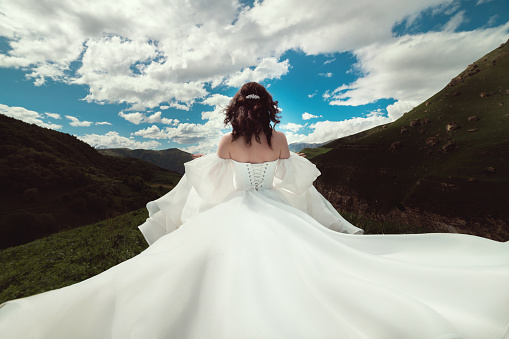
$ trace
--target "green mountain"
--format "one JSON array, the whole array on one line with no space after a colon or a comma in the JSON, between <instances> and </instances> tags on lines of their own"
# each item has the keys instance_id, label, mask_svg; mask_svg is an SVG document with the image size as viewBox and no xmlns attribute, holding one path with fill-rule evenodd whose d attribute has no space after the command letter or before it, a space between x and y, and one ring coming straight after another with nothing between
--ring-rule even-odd
<instances>
[{"instance_id":1,"label":"green mountain","mask_svg":"<svg viewBox=\"0 0 509 339\"><path fill-rule=\"evenodd\" d=\"M374 128L356 135L335 140L319 148L305 151L322 173L317 182L318 189L339 209L383 220L422 226L427 231L442 231L474 234L498 240L509 240L509 76L509 43L505 43L469 66L442 90L392 123Z\"/></svg>"},{"instance_id":2,"label":"green mountain","mask_svg":"<svg viewBox=\"0 0 509 339\"><path fill-rule=\"evenodd\" d=\"M192 160L191 154L175 148L163 150L151 150L137 149L133 150L126 148L113 148L109 149L98 149L98 152L105 155L124 157L131 157L146 161L163 168L183 174L184 174L184 163L188 161Z\"/></svg>"},{"instance_id":3,"label":"green mountain","mask_svg":"<svg viewBox=\"0 0 509 339\"><path fill-rule=\"evenodd\" d=\"M0 248L18 245L59 231L91 223L142 207L149 201L165 193L174 186L181 177L179 173L166 170L149 163L132 158L121 158L101 155L94 148L70 135L23 122L0 114L0 180L2 187L0 194Z\"/></svg>"}]
</instances>

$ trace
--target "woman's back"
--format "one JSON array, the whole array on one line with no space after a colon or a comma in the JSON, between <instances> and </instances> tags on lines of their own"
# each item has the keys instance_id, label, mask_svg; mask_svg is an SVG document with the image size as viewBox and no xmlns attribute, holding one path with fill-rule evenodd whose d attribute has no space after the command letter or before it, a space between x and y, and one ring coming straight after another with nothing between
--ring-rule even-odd
<instances>
[{"instance_id":1,"label":"woman's back","mask_svg":"<svg viewBox=\"0 0 509 339\"><path fill-rule=\"evenodd\" d=\"M271 147L270 147L264 134L259 135L260 142L256 141L253 134L250 145L246 143L244 137L241 137L233 141L230 133L226 134L221 140L219 145L217 154L221 158L228 159L230 158L238 162L257 163L269 162L278 159L285 159L290 157L290 154L287 141L285 135L281 132L277 131L273 131L271 141Z\"/></svg>"}]
</instances>

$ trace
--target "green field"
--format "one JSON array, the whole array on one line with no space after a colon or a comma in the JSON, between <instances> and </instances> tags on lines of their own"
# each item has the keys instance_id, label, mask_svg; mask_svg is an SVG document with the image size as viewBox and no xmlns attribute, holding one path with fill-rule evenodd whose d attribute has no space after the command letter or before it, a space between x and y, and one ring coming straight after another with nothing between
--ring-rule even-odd
<instances>
[{"instance_id":1,"label":"green field","mask_svg":"<svg viewBox=\"0 0 509 339\"><path fill-rule=\"evenodd\" d=\"M148 246L137 226L142 224L148 215L145 209L140 209L127 214L89 225L58 233L21 245L0 251L0 265L2 269L0 273L0 303L13 299L31 295L73 284L98 274L117 264L133 257L143 251Z\"/></svg>"}]
</instances>

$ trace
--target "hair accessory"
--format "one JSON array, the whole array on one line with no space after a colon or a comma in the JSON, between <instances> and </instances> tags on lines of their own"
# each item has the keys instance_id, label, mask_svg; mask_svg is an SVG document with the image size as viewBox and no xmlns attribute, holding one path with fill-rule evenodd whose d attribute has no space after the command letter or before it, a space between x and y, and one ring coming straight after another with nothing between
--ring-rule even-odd
<instances>
[{"instance_id":1,"label":"hair accessory","mask_svg":"<svg viewBox=\"0 0 509 339\"><path fill-rule=\"evenodd\" d=\"M260 96L259 96L255 94L250 94L245 97L247 99L260 99Z\"/></svg>"}]
</instances>

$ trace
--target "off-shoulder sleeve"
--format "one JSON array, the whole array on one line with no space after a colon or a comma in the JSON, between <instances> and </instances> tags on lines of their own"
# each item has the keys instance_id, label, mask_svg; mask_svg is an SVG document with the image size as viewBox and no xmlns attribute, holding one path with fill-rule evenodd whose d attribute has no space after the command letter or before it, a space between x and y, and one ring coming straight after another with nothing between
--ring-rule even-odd
<instances>
[{"instance_id":1,"label":"off-shoulder sleeve","mask_svg":"<svg viewBox=\"0 0 509 339\"><path fill-rule=\"evenodd\" d=\"M292 152L290 158L280 160L276 172L274 182L274 188L278 190L286 199L290 205L305 212L326 227L339 232L351 234L362 234L363 230L353 225L343 218L336 210L316 189L313 185L314 180L320 175L320 171L308 160Z\"/></svg>"},{"instance_id":2,"label":"off-shoulder sleeve","mask_svg":"<svg viewBox=\"0 0 509 339\"><path fill-rule=\"evenodd\" d=\"M223 159L214 154L215 155L209 155L196 159L185 164L185 170L187 179L191 185L196 191L201 198L214 204L224 201L229 195L235 191L234 182L234 170L230 159Z\"/></svg>"},{"instance_id":3,"label":"off-shoulder sleeve","mask_svg":"<svg viewBox=\"0 0 509 339\"><path fill-rule=\"evenodd\" d=\"M308 160L300 156L293 152L290 153L290 158L286 159L280 159L275 173L274 188L287 190L296 194L304 193L313 183L320 174L320 171Z\"/></svg>"},{"instance_id":4,"label":"off-shoulder sleeve","mask_svg":"<svg viewBox=\"0 0 509 339\"><path fill-rule=\"evenodd\" d=\"M221 159L215 154L201 157L184 164L185 166L185 173L177 185L168 193L156 200L150 202L146 205L150 216L139 228L146 240L150 245L163 236L175 230L188 220L208 209L226 200L234 191L234 173L230 159Z\"/></svg>"}]
</instances>

